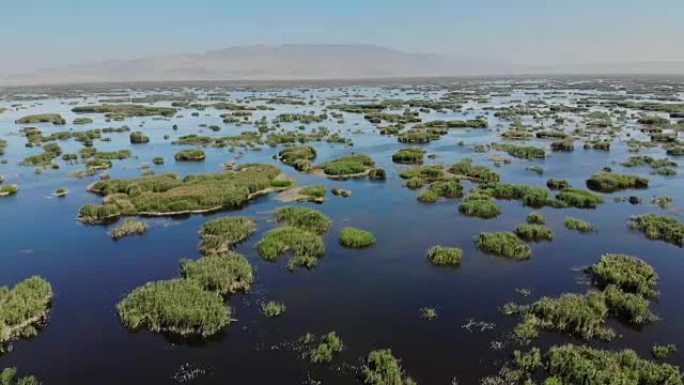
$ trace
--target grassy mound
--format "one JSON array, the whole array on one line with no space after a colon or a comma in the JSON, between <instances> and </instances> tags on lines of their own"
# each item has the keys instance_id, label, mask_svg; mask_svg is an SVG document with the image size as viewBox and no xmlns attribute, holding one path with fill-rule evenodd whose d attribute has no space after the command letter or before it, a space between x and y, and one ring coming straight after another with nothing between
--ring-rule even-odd
<instances>
[{"instance_id":1,"label":"grassy mound","mask_svg":"<svg viewBox=\"0 0 684 385\"><path fill-rule=\"evenodd\" d=\"M355 248L362 248L369 247L377 241L371 232L352 227L344 227L340 232L338 236L340 244L344 247Z\"/></svg>"},{"instance_id":2,"label":"grassy mound","mask_svg":"<svg viewBox=\"0 0 684 385\"><path fill-rule=\"evenodd\" d=\"M577 218L571 217L566 217L564 220L564 225L567 229L571 230L575 230L582 233L587 233L595 231L595 226L587 222Z\"/></svg>"},{"instance_id":3,"label":"grassy mound","mask_svg":"<svg viewBox=\"0 0 684 385\"><path fill-rule=\"evenodd\" d=\"M684 224L680 223L674 218L667 217L654 214L645 214L638 216L634 216L629 219L629 227L643 233L647 238L655 240L662 240L666 242L674 244L681 247L684 246Z\"/></svg>"},{"instance_id":4,"label":"grassy mound","mask_svg":"<svg viewBox=\"0 0 684 385\"><path fill-rule=\"evenodd\" d=\"M180 268L181 276L187 279L196 281L206 290L219 293L223 295L230 294L240 291L245 291L249 289L253 281L252 267L244 256L230 251L229 253L208 255L196 260L184 259L180 261Z\"/></svg>"},{"instance_id":5,"label":"grassy mound","mask_svg":"<svg viewBox=\"0 0 684 385\"><path fill-rule=\"evenodd\" d=\"M360 154L344 156L338 159L326 162L318 166L320 167L326 175L337 176L341 176L359 174L366 172L374 166L374 161L368 156Z\"/></svg>"},{"instance_id":6,"label":"grassy mound","mask_svg":"<svg viewBox=\"0 0 684 385\"><path fill-rule=\"evenodd\" d=\"M252 218L246 217L223 217L205 222L200 229L200 237L201 239L199 248L202 254L206 255L226 252L233 249L236 245L242 242L255 232L256 228L255 222Z\"/></svg>"},{"instance_id":7,"label":"grassy mound","mask_svg":"<svg viewBox=\"0 0 684 385\"><path fill-rule=\"evenodd\" d=\"M322 257L325 250L322 238L318 235L297 227L289 226L284 226L272 230L266 233L263 237L256 245L259 254L267 261L273 261L278 257L290 252L292 256L288 264L290 270L300 267L311 269L317 265L318 258Z\"/></svg>"},{"instance_id":8,"label":"grassy mound","mask_svg":"<svg viewBox=\"0 0 684 385\"><path fill-rule=\"evenodd\" d=\"M205 160L206 156L203 150L199 149L185 149L187 150L182 150L175 153L174 157L176 161L200 161Z\"/></svg>"},{"instance_id":9,"label":"grassy mound","mask_svg":"<svg viewBox=\"0 0 684 385\"><path fill-rule=\"evenodd\" d=\"M551 241L553 238L553 233L551 229L543 225L531 224L522 224L515 228L514 232L519 238L529 242L547 241Z\"/></svg>"},{"instance_id":10,"label":"grassy mound","mask_svg":"<svg viewBox=\"0 0 684 385\"><path fill-rule=\"evenodd\" d=\"M392 159L394 163L409 164L418 164L422 163L425 152L426 151L419 147L409 147L401 149L392 155Z\"/></svg>"},{"instance_id":11,"label":"grassy mound","mask_svg":"<svg viewBox=\"0 0 684 385\"><path fill-rule=\"evenodd\" d=\"M476 245L481 251L515 260L526 260L530 258L531 254L531 250L529 246L521 242L515 234L510 232L481 232L476 238Z\"/></svg>"},{"instance_id":12,"label":"grassy mound","mask_svg":"<svg viewBox=\"0 0 684 385\"><path fill-rule=\"evenodd\" d=\"M305 207L293 206L283 206L285 207L280 207L275 210L275 216L278 223L299 228L315 233L323 233L329 228L332 222L329 217L328 217L321 212L315 209Z\"/></svg>"},{"instance_id":13,"label":"grassy mound","mask_svg":"<svg viewBox=\"0 0 684 385\"><path fill-rule=\"evenodd\" d=\"M317 155L316 150L311 146L304 145L300 146L294 146L294 145L285 148L278 153L278 158L284 163L300 171L310 171L312 167L311 161L315 159Z\"/></svg>"},{"instance_id":14,"label":"grassy mound","mask_svg":"<svg viewBox=\"0 0 684 385\"><path fill-rule=\"evenodd\" d=\"M631 188L647 188L649 183L648 178L634 175L620 174L616 174L602 171L591 176L586 182L588 188L595 191L608 192L608 193Z\"/></svg>"},{"instance_id":15,"label":"grassy mound","mask_svg":"<svg viewBox=\"0 0 684 385\"><path fill-rule=\"evenodd\" d=\"M146 222L142 221L137 221L131 218L128 218L122 223L118 226L110 231L109 234L111 238L117 240L124 237L134 235L141 235L146 232L148 227Z\"/></svg>"},{"instance_id":16,"label":"grassy mound","mask_svg":"<svg viewBox=\"0 0 684 385\"><path fill-rule=\"evenodd\" d=\"M440 266L458 266L461 264L462 256L462 249L455 247L434 246L428 250L426 256L427 258L432 264Z\"/></svg>"},{"instance_id":17,"label":"grassy mound","mask_svg":"<svg viewBox=\"0 0 684 385\"><path fill-rule=\"evenodd\" d=\"M194 280L178 279L173 279L162 281L150 282L135 289L124 298L117 306L118 315L125 326L134 330L143 327L155 332L168 332L180 335L196 335L204 337L215 334L230 322L230 309L224 305L223 297L219 294L205 290L200 283Z\"/></svg>"},{"instance_id":18,"label":"grassy mound","mask_svg":"<svg viewBox=\"0 0 684 385\"><path fill-rule=\"evenodd\" d=\"M459 211L465 215L469 216L473 216L486 219L493 218L500 214L500 209L494 200L486 196L472 194L467 196L464 202L459 205Z\"/></svg>"},{"instance_id":19,"label":"grassy mound","mask_svg":"<svg viewBox=\"0 0 684 385\"><path fill-rule=\"evenodd\" d=\"M11 289L5 286L0 287L0 353L5 352L5 345L11 340L22 337L29 337L37 334L41 322L45 320L53 295L52 287L47 281L40 277L33 276L18 283Z\"/></svg>"}]
</instances>

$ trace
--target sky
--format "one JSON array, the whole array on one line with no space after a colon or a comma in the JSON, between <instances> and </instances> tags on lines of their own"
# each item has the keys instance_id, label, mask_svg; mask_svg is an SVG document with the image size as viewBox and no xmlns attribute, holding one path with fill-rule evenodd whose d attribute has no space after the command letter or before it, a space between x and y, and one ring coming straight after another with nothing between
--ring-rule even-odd
<instances>
[{"instance_id":1,"label":"sky","mask_svg":"<svg viewBox=\"0 0 684 385\"><path fill-rule=\"evenodd\" d=\"M0 34L1 38L0 75L23 73L35 70L116 59L131 59L160 54L196 53L233 46L260 44L372 44L409 52L457 54L529 65L649 61L684 61L684 0L423 0L419 1L391 0L238 0L0 0Z\"/></svg>"}]
</instances>

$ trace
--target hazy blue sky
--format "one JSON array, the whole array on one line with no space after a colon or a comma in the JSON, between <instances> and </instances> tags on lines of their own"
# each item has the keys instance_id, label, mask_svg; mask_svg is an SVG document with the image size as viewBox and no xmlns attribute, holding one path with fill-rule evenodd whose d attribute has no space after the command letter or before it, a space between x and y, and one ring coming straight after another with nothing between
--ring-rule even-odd
<instances>
[{"instance_id":1,"label":"hazy blue sky","mask_svg":"<svg viewBox=\"0 0 684 385\"><path fill-rule=\"evenodd\" d=\"M189 52L194 53L236 45L299 43L354 43L375 44L406 51L463 54L484 58L506 59L512 62L530 64L549 64L573 62L652 61L684 60L684 0L472 0L468 1L446 0L346 0L342 1L312 0L60 0L1 0L0 33L2 40L0 74L110 59L127 59L156 54Z\"/></svg>"}]
</instances>

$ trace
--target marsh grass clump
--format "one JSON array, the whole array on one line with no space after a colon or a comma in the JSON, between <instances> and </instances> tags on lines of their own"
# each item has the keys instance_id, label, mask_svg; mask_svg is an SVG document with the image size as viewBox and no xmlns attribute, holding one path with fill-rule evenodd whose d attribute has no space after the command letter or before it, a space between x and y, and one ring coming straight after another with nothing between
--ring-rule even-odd
<instances>
[{"instance_id":1,"label":"marsh grass clump","mask_svg":"<svg viewBox=\"0 0 684 385\"><path fill-rule=\"evenodd\" d=\"M168 117L174 116L177 111L175 108L166 107L150 106L135 104L105 104L103 105L99 105L77 106L72 108L72 112L77 113L104 113L106 117L115 120L122 120L129 117L159 116Z\"/></svg>"},{"instance_id":2,"label":"marsh grass clump","mask_svg":"<svg viewBox=\"0 0 684 385\"><path fill-rule=\"evenodd\" d=\"M433 246L427 251L426 256L429 261L433 264L439 266L459 266L461 263L463 250L459 248L455 247Z\"/></svg>"},{"instance_id":3,"label":"marsh grass clump","mask_svg":"<svg viewBox=\"0 0 684 385\"><path fill-rule=\"evenodd\" d=\"M419 194L417 198L419 202L426 203L433 203L438 201L439 199L439 195L435 192L431 190L425 190Z\"/></svg>"},{"instance_id":4,"label":"marsh grass clump","mask_svg":"<svg viewBox=\"0 0 684 385\"><path fill-rule=\"evenodd\" d=\"M352 193L351 190L341 188L337 187L335 187L331 189L331 191L333 195L345 197L345 198L351 196Z\"/></svg>"},{"instance_id":5,"label":"marsh grass clump","mask_svg":"<svg viewBox=\"0 0 684 385\"><path fill-rule=\"evenodd\" d=\"M558 140L551 143L550 147L552 151L559 152L570 152L574 151L574 140L570 139L561 139L563 140Z\"/></svg>"},{"instance_id":6,"label":"marsh grass clump","mask_svg":"<svg viewBox=\"0 0 684 385\"><path fill-rule=\"evenodd\" d=\"M392 155L392 159L394 163L409 164L422 164L425 152L426 151L419 147L408 147L401 149Z\"/></svg>"},{"instance_id":7,"label":"marsh grass clump","mask_svg":"<svg viewBox=\"0 0 684 385\"><path fill-rule=\"evenodd\" d=\"M521 224L515 228L514 233L521 239L529 242L550 241L553 239L553 233L551 229L543 225L533 224Z\"/></svg>"},{"instance_id":8,"label":"marsh grass clump","mask_svg":"<svg viewBox=\"0 0 684 385\"><path fill-rule=\"evenodd\" d=\"M137 221L131 218L127 218L118 226L110 230L109 234L112 239L117 240L127 236L136 235L140 235L144 234L147 230L148 226L146 222L142 221Z\"/></svg>"},{"instance_id":9,"label":"marsh grass clump","mask_svg":"<svg viewBox=\"0 0 684 385\"><path fill-rule=\"evenodd\" d=\"M255 220L249 217L223 217L205 222L200 229L200 242L199 249L203 255L223 253L233 249L238 244L245 240L256 231L256 225Z\"/></svg>"},{"instance_id":10,"label":"marsh grass clump","mask_svg":"<svg viewBox=\"0 0 684 385\"><path fill-rule=\"evenodd\" d=\"M5 368L0 371L0 384L5 385L40 385L41 383L38 378L32 375L20 377L17 377L17 370L14 366L10 368ZM2 110L0 107L0 114Z\"/></svg>"},{"instance_id":11,"label":"marsh grass clump","mask_svg":"<svg viewBox=\"0 0 684 385\"><path fill-rule=\"evenodd\" d=\"M305 145L298 146L294 145L285 148L278 153L278 158L284 163L293 167L299 171L309 171L313 168L311 162L315 159L317 155L315 148L311 146Z\"/></svg>"},{"instance_id":12,"label":"marsh grass clump","mask_svg":"<svg viewBox=\"0 0 684 385\"><path fill-rule=\"evenodd\" d=\"M401 366L401 362L393 356L390 349L373 350L367 356L365 364L362 369L361 374L362 381L366 385L418 385L415 381L405 373Z\"/></svg>"},{"instance_id":13,"label":"marsh grass clump","mask_svg":"<svg viewBox=\"0 0 684 385\"><path fill-rule=\"evenodd\" d=\"M163 165L165 162L163 157L155 157L152 159L152 163L156 165Z\"/></svg>"},{"instance_id":14,"label":"marsh grass clump","mask_svg":"<svg viewBox=\"0 0 684 385\"><path fill-rule=\"evenodd\" d=\"M167 332L184 336L195 335L205 337L215 334L231 321L231 309L225 306L223 297L218 293L205 290L198 281L190 279L173 279L147 283L135 289L117 304L117 312L123 324L134 331L143 327L155 332Z\"/></svg>"},{"instance_id":15,"label":"marsh grass clump","mask_svg":"<svg viewBox=\"0 0 684 385\"><path fill-rule=\"evenodd\" d=\"M205 160L206 156L203 150L199 149L185 149L187 150L182 150L175 153L174 157L176 161L200 161Z\"/></svg>"},{"instance_id":16,"label":"marsh grass clump","mask_svg":"<svg viewBox=\"0 0 684 385\"><path fill-rule=\"evenodd\" d=\"M560 191L556 196L556 200L562 202L568 206L584 209L584 208L591 209L595 208L604 202L604 200L602 196L589 191L579 189L565 188Z\"/></svg>"},{"instance_id":17,"label":"marsh grass clump","mask_svg":"<svg viewBox=\"0 0 684 385\"><path fill-rule=\"evenodd\" d=\"M495 200L487 196L470 193L459 206L459 211L464 215L477 217L485 219L488 219L496 217L500 214L500 209Z\"/></svg>"},{"instance_id":18,"label":"marsh grass clump","mask_svg":"<svg viewBox=\"0 0 684 385\"><path fill-rule=\"evenodd\" d=\"M567 229L571 230L575 230L582 233L588 233L596 231L596 229L594 225L590 223L577 218L571 217L566 217L564 220L564 225Z\"/></svg>"},{"instance_id":19,"label":"marsh grass clump","mask_svg":"<svg viewBox=\"0 0 684 385\"><path fill-rule=\"evenodd\" d=\"M85 117L77 117L79 118L75 118L72 123L76 125L87 124L93 123L93 121L91 118Z\"/></svg>"},{"instance_id":20,"label":"marsh grass clump","mask_svg":"<svg viewBox=\"0 0 684 385\"><path fill-rule=\"evenodd\" d=\"M42 322L46 319L53 296L51 284L39 276L32 276L18 283L11 289L6 286L0 287L0 354L6 351L8 343L15 339L29 337L36 335Z\"/></svg>"},{"instance_id":21,"label":"marsh grass clump","mask_svg":"<svg viewBox=\"0 0 684 385\"><path fill-rule=\"evenodd\" d=\"M130 143L135 144L140 144L147 143L150 141L149 137L145 135L141 132L137 131L135 132L130 133L129 137Z\"/></svg>"},{"instance_id":22,"label":"marsh grass clump","mask_svg":"<svg viewBox=\"0 0 684 385\"><path fill-rule=\"evenodd\" d=\"M304 187L299 191L299 195L305 196L311 201L322 202L325 198L327 191L326 185L313 185L311 186Z\"/></svg>"},{"instance_id":23,"label":"marsh grass clump","mask_svg":"<svg viewBox=\"0 0 684 385\"><path fill-rule=\"evenodd\" d=\"M352 227L344 227L340 232L338 236L340 244L344 247L353 248L363 248L368 247L372 245L376 242L375 236L371 232Z\"/></svg>"},{"instance_id":24,"label":"marsh grass clump","mask_svg":"<svg viewBox=\"0 0 684 385\"><path fill-rule=\"evenodd\" d=\"M384 169L380 168L371 168L369 171L368 175L370 180L382 181L386 180L386 172Z\"/></svg>"},{"instance_id":25,"label":"marsh grass clump","mask_svg":"<svg viewBox=\"0 0 684 385\"><path fill-rule=\"evenodd\" d=\"M320 234L325 232L330 226L332 222L330 218L318 210L306 207L292 206L284 206L276 209L275 211L275 215L277 222L283 225L297 227L311 232Z\"/></svg>"},{"instance_id":26,"label":"marsh grass clump","mask_svg":"<svg viewBox=\"0 0 684 385\"><path fill-rule=\"evenodd\" d=\"M481 232L475 239L477 248L484 252L516 260L526 260L530 258L531 254L531 250L529 246L521 242L517 236L511 232Z\"/></svg>"},{"instance_id":27,"label":"marsh grass clump","mask_svg":"<svg viewBox=\"0 0 684 385\"><path fill-rule=\"evenodd\" d=\"M587 269L596 285L601 288L605 288L610 285L614 285L624 292L636 294L645 298L650 299L655 298L658 294L657 286L658 280L658 276L652 266L641 259L636 257L623 254L606 254L601 256L598 262Z\"/></svg>"},{"instance_id":28,"label":"marsh grass clump","mask_svg":"<svg viewBox=\"0 0 684 385\"><path fill-rule=\"evenodd\" d=\"M52 113L46 114L39 114L23 116L15 121L16 124L23 124L46 123L51 123L57 125L62 125L66 124L66 121L61 115Z\"/></svg>"},{"instance_id":29,"label":"marsh grass clump","mask_svg":"<svg viewBox=\"0 0 684 385\"><path fill-rule=\"evenodd\" d=\"M477 166L472 164L472 160L468 158L464 158L451 166L448 170L451 173L455 175L462 175L476 183L496 183L501 179L499 174L484 166Z\"/></svg>"},{"instance_id":30,"label":"marsh grass clump","mask_svg":"<svg viewBox=\"0 0 684 385\"><path fill-rule=\"evenodd\" d=\"M602 171L591 176L586 182L588 188L592 190L608 193L626 189L634 188L639 189L648 187L649 182L648 178L634 175L618 174Z\"/></svg>"},{"instance_id":31,"label":"marsh grass clump","mask_svg":"<svg viewBox=\"0 0 684 385\"><path fill-rule=\"evenodd\" d=\"M547 187L551 190L559 190L566 189L570 188L570 184L566 180L551 178L547 180Z\"/></svg>"},{"instance_id":32,"label":"marsh grass clump","mask_svg":"<svg viewBox=\"0 0 684 385\"><path fill-rule=\"evenodd\" d=\"M365 173L373 167L375 163L369 156L361 154L350 155L344 156L335 160L329 161L321 164L317 167L321 168L326 175L335 176L346 176Z\"/></svg>"},{"instance_id":33,"label":"marsh grass clump","mask_svg":"<svg viewBox=\"0 0 684 385\"><path fill-rule=\"evenodd\" d=\"M68 190L65 188L57 188L53 194L53 195L57 197L64 197L68 194Z\"/></svg>"},{"instance_id":34,"label":"marsh grass clump","mask_svg":"<svg viewBox=\"0 0 684 385\"><path fill-rule=\"evenodd\" d=\"M288 264L288 269L293 270L298 267L303 267L307 269L313 269L317 264L318 258L322 257L325 250L322 238L318 235L303 229L291 226L282 226L266 233L256 245L259 254L267 261L273 261L278 257L287 253L293 254Z\"/></svg>"},{"instance_id":35,"label":"marsh grass clump","mask_svg":"<svg viewBox=\"0 0 684 385\"><path fill-rule=\"evenodd\" d=\"M651 349L652 356L658 359L663 359L672 354L676 353L677 349L676 345L672 344L660 345L654 344Z\"/></svg>"},{"instance_id":36,"label":"marsh grass clump","mask_svg":"<svg viewBox=\"0 0 684 385\"><path fill-rule=\"evenodd\" d=\"M645 215L634 216L630 217L628 225L631 229L637 230L643 233L648 239L659 240L674 244L681 247L684 246L684 224L680 223L674 218L656 215L657 214L643 214Z\"/></svg>"},{"instance_id":37,"label":"marsh grass clump","mask_svg":"<svg viewBox=\"0 0 684 385\"><path fill-rule=\"evenodd\" d=\"M102 205L87 204L79 210L79 220L88 223L99 223L123 215L150 215L159 216L209 212L241 207L255 197L290 185L291 182L280 179L280 171L276 166L256 164L245 164L227 172L212 174L191 174L180 180L176 174L163 174L127 179L113 179L101 180L89 186L90 191L104 196Z\"/></svg>"},{"instance_id":38,"label":"marsh grass clump","mask_svg":"<svg viewBox=\"0 0 684 385\"><path fill-rule=\"evenodd\" d=\"M15 184L2 184L4 185L0 185L0 197L10 196L16 194L19 190L18 186Z\"/></svg>"},{"instance_id":39,"label":"marsh grass clump","mask_svg":"<svg viewBox=\"0 0 684 385\"><path fill-rule=\"evenodd\" d=\"M180 273L183 278L196 281L206 290L218 293L224 295L247 291L251 286L253 279L252 267L244 256L233 252L204 256L196 260L184 259L180 260Z\"/></svg>"},{"instance_id":40,"label":"marsh grass clump","mask_svg":"<svg viewBox=\"0 0 684 385\"><path fill-rule=\"evenodd\" d=\"M530 146L523 146L511 144L497 143L492 144L492 148L496 150L505 152L512 156L517 158L528 159L542 159L546 157L544 149L538 147Z\"/></svg>"},{"instance_id":41,"label":"marsh grass clump","mask_svg":"<svg viewBox=\"0 0 684 385\"><path fill-rule=\"evenodd\" d=\"M544 225L545 223L545 218L543 214L536 212L534 212L529 214L526 218L526 222L529 224Z\"/></svg>"},{"instance_id":42,"label":"marsh grass clump","mask_svg":"<svg viewBox=\"0 0 684 385\"><path fill-rule=\"evenodd\" d=\"M278 302L272 300L262 304L261 307L262 312L265 316L270 318L279 316L283 314L286 310L286 305L282 302Z\"/></svg>"},{"instance_id":43,"label":"marsh grass clump","mask_svg":"<svg viewBox=\"0 0 684 385\"><path fill-rule=\"evenodd\" d=\"M459 198L463 196L463 186L459 182L455 180L449 181L440 181L434 182L429 185L428 190L434 193L439 197L447 198L451 199L455 198Z\"/></svg>"},{"instance_id":44,"label":"marsh grass clump","mask_svg":"<svg viewBox=\"0 0 684 385\"><path fill-rule=\"evenodd\" d=\"M344 346L342 341L335 331L331 331L321 337L317 346L311 350L310 350L308 354L312 362L316 364L325 364L329 363L333 360L334 356L343 350Z\"/></svg>"},{"instance_id":45,"label":"marsh grass clump","mask_svg":"<svg viewBox=\"0 0 684 385\"><path fill-rule=\"evenodd\" d=\"M429 307L424 307L420 309L421 314L421 318L430 321L437 319L438 315L436 309Z\"/></svg>"}]
</instances>

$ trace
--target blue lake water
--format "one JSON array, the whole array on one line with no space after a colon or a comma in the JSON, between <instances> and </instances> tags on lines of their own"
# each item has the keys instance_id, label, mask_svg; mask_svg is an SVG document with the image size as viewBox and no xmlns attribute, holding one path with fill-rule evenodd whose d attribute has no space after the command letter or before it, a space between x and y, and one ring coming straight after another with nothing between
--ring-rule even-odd
<instances>
[{"instance_id":1,"label":"blue lake water","mask_svg":"<svg viewBox=\"0 0 684 385\"><path fill-rule=\"evenodd\" d=\"M55 295L47 324L35 338L12 342L13 350L0 356L0 367L17 366L22 373L36 374L45 384L121 384L176 383L174 376L185 364L204 370L191 384L299 384L312 377L330 385L355 383L351 368L372 349L390 347L408 373L421 384L471 384L494 372L518 345L508 344L500 351L491 348L492 341L506 341L518 319L501 315L499 307L512 300L528 302L541 296L588 290L574 268L594 263L604 252L625 253L641 257L653 265L660 277L661 295L650 308L663 319L638 330L610 320L619 337L610 343L588 342L603 348L629 347L648 358L653 343L674 343L684 349L684 309L680 295L684 287L684 249L661 241L648 241L642 234L626 228L630 215L668 212L648 203L652 196L672 196L671 213L681 221L684 207L684 168L679 164L677 176L655 176L648 167L626 169L618 164L630 156L624 143L614 142L610 152L583 150L579 141L573 153L553 153L545 160L519 160L495 169L505 182L544 186L549 177L565 179L582 188L587 177L604 167L650 177L650 188L609 194L597 210L529 208L516 201L497 201L503 213L491 221L459 215L458 200L442 200L434 204L422 204L397 175L408 166L392 164L391 155L402 146L395 137L383 136L359 114L344 113L345 123L337 124L334 118L321 124L354 140L353 148L339 144L313 143L318 152L317 163L353 152L368 154L389 174L385 183L362 180L334 181L297 172L272 158L283 146L244 152L238 163L255 162L277 164L302 185L321 184L353 190L349 199L330 195L324 204L296 203L320 209L334 221L324 237L326 252L315 271L288 272L286 256L273 263L263 261L253 246L265 232L275 227L271 211L282 204L273 194L257 199L241 210L177 218L150 218L146 235L114 241L107 235L108 226L84 225L75 219L80 206L99 202L101 198L85 190L98 176L76 179L67 174L84 167L57 161L62 168L35 174L33 168L19 165L20 159L43 150L27 148L14 119L27 114L59 112L69 122L79 115L70 112L69 102L90 103L98 98L87 94L84 100L55 98L20 102L29 108L0 113L0 137L9 143L0 172L8 182L21 187L17 195L0 199L0 236L2 240L0 284L11 286L31 275L40 275L51 282ZM250 293L233 295L227 300L237 319L224 332L205 341L182 341L145 331L132 332L121 326L114 306L130 291L144 282L177 277L179 258L198 258L198 230L205 220L227 215L249 215L257 219L257 232L236 249L251 261L257 277ZM173 146L170 141L189 132L219 137L257 128L223 123L218 110L206 109L193 118L188 109L172 119L130 118L123 122L105 122L102 114L84 114L94 119L93 124L59 126L34 124L46 134L67 129L81 130L128 125L132 131L140 130L150 137L150 144L130 145L127 133L102 134L112 142L94 141L98 150L132 149L136 159L117 160L109 173L113 178L139 176L141 164L163 155L167 164L150 166L156 173L176 172L182 175L222 171L221 164L236 157L225 148L206 148L206 162L174 163L173 152L190 146ZM454 129L440 139L422 147L438 157L426 162L451 164L465 157L493 168L492 153L475 153L471 146L499 141L497 129L508 125L482 108L540 97L519 90L510 96L492 97L488 103L468 102L461 112L421 113L422 120L488 117L489 130ZM479 252L472 239L481 231L510 231L532 211L541 212L554 232L554 241L534 244L530 261L514 262ZM334 95L346 100L352 95L385 98L414 98L409 88L350 87L230 92L233 99L256 95L303 95L316 101ZM336 330L346 347L330 366L313 365L290 347L305 332L320 334ZM436 268L425 259L425 251L433 245L461 246L464 258L460 268ZM373 231L378 242L368 249L352 250L339 247L336 234L346 225ZM275 111L254 111L252 121L286 112L322 111L320 102L310 106L274 105ZM597 233L585 235L564 229L563 218L573 215L597 225ZM260 311L260 302L272 299L285 302L288 310L278 318L265 318ZM544 332L534 344L544 347L557 343L582 341L556 333ZM461 328L470 319L495 323L494 329L482 332ZM420 318L421 307L435 307L439 317L430 323ZM540 96L549 101L571 100L574 90ZM642 197L642 205L613 202L613 195ZM81 144L72 140L59 142L65 152L77 152ZM665 157L662 148L644 149L638 154ZM60 186L71 192L64 199L50 196ZM533 288L529 299L516 294L515 288ZM534 164L544 167L544 176L525 170ZM680 353L667 360L682 367L684 359ZM198 124L221 125L221 132L212 132ZM548 147L550 140L531 140L526 143ZM17 101L0 101L0 107L8 107ZM282 126L294 130L300 123L288 123Z\"/></svg>"}]
</instances>

